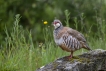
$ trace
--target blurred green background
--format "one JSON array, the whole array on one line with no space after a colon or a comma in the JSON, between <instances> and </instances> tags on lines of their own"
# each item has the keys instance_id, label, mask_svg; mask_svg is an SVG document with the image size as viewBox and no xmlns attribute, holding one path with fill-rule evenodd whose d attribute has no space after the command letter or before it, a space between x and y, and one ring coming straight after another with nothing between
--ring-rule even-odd
<instances>
[{"instance_id":1,"label":"blurred green background","mask_svg":"<svg viewBox=\"0 0 106 71\"><path fill-rule=\"evenodd\" d=\"M54 27L51 25L54 19L56 18L61 20L64 26L68 26L72 28L77 30L83 34L87 40L88 43L92 50L97 49L102 49L106 50L106 0L0 0L0 71L34 71L40 67L53 61L59 58L71 54L62 50L56 46L56 45L53 38L53 31ZM75 52L74 55L78 55L88 51L82 49ZM45 24L44 25L44 21L46 21L49 23Z\"/></svg>"},{"instance_id":2,"label":"blurred green background","mask_svg":"<svg viewBox=\"0 0 106 71\"><path fill-rule=\"evenodd\" d=\"M74 23L75 25L75 20L77 17L78 26L77 30L78 30L84 33L88 33L90 32L86 29L91 29L90 35L98 37L95 32L97 32L98 31L97 26L103 21L101 20L105 21L106 17L106 0L60 0L62 1L58 0L0 0L0 43L2 44L6 35L5 34L5 26L6 26L8 31L11 31L12 26L15 19L15 15L18 14L22 15L21 16L20 24L25 28L23 29L27 29L32 31L33 41L36 42L36 41L40 42L44 41L43 35L42 37L43 32L42 28L46 26L43 23L43 21L48 21L48 22L47 26L51 26L51 24L55 17L58 19L60 19L63 23L65 26L64 20L65 22L65 15L64 11L67 10L70 12L70 21L69 19L70 24L69 24L72 28L76 29ZM81 28L83 24L84 26L84 28L82 30ZM82 17L83 15L83 19Z\"/></svg>"}]
</instances>

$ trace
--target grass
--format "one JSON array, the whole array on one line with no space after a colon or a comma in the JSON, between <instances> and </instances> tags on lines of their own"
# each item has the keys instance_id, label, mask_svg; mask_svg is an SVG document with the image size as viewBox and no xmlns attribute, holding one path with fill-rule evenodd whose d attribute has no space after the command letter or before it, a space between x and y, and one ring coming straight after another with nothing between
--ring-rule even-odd
<instances>
[{"instance_id":1,"label":"grass","mask_svg":"<svg viewBox=\"0 0 106 71\"><path fill-rule=\"evenodd\" d=\"M0 71L34 71L38 68L42 66L55 60L55 59L71 54L62 50L57 46L56 45L54 42L52 34L52 30L51 27L47 27L47 25L44 29L43 27L43 33L42 37L44 37L45 41L46 42L37 43L39 42L33 43L33 37L31 35L31 31L25 30L19 25L20 17L19 13L17 16L16 14L16 18L12 29L11 32L8 32L8 30L5 30L7 38L6 36L5 41L5 45L1 45L0 54ZM94 34L95 34L94 36L90 35L92 32L91 29L95 27L90 26L90 28L89 28L87 33L83 33L89 42L88 42L92 50L93 49L106 49L106 37L105 39L106 34L105 33L106 27L105 23L106 23L104 20L99 20L99 22L97 24L98 28L98 32L93 33ZM82 49L77 51L73 54L76 55L81 54L87 51L83 49ZM76 25L75 23L76 30L77 28L78 30L78 25L79 23L77 22L77 18L75 18ZM67 15L68 11L67 10L66 15L67 16L69 15ZM80 24L84 27L83 23ZM68 21L69 20L64 21L67 23ZM69 17L66 17L66 19L69 18ZM83 17L81 17L82 19L83 19ZM67 24L68 26L70 25L68 24ZM83 20L81 20L81 21L82 22Z\"/></svg>"}]
</instances>

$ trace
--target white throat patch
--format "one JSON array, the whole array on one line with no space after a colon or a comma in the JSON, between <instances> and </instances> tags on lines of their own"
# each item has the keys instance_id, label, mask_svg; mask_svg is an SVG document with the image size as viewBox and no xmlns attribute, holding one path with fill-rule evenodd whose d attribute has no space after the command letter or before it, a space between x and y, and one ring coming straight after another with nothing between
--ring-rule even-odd
<instances>
[{"instance_id":1,"label":"white throat patch","mask_svg":"<svg viewBox=\"0 0 106 71\"><path fill-rule=\"evenodd\" d=\"M54 24L55 29L59 27L60 25L60 23L56 23L58 24Z\"/></svg>"}]
</instances>

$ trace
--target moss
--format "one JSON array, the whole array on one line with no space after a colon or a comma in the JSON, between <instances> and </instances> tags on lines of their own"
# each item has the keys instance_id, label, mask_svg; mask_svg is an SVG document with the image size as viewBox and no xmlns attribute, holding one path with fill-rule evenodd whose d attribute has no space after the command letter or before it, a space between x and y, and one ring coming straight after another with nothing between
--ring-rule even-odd
<instances>
[{"instance_id":1,"label":"moss","mask_svg":"<svg viewBox=\"0 0 106 71\"><path fill-rule=\"evenodd\" d=\"M76 56L75 56L69 60L73 63L74 62L79 62L83 63L87 62L87 63L91 62L91 60L87 58L83 58Z\"/></svg>"},{"instance_id":2,"label":"moss","mask_svg":"<svg viewBox=\"0 0 106 71\"><path fill-rule=\"evenodd\" d=\"M58 63L57 62L53 62L53 67L55 70L58 65Z\"/></svg>"}]
</instances>

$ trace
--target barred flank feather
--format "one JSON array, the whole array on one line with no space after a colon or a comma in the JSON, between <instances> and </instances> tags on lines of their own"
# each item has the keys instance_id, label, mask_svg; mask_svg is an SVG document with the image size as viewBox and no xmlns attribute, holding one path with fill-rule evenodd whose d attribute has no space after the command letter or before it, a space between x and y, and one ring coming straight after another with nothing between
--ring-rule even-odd
<instances>
[{"instance_id":1,"label":"barred flank feather","mask_svg":"<svg viewBox=\"0 0 106 71\"><path fill-rule=\"evenodd\" d=\"M65 44L66 48L73 50L73 51L81 48L80 46L81 46L79 41L75 38L71 36L65 35L61 38L63 38L63 43Z\"/></svg>"}]
</instances>

